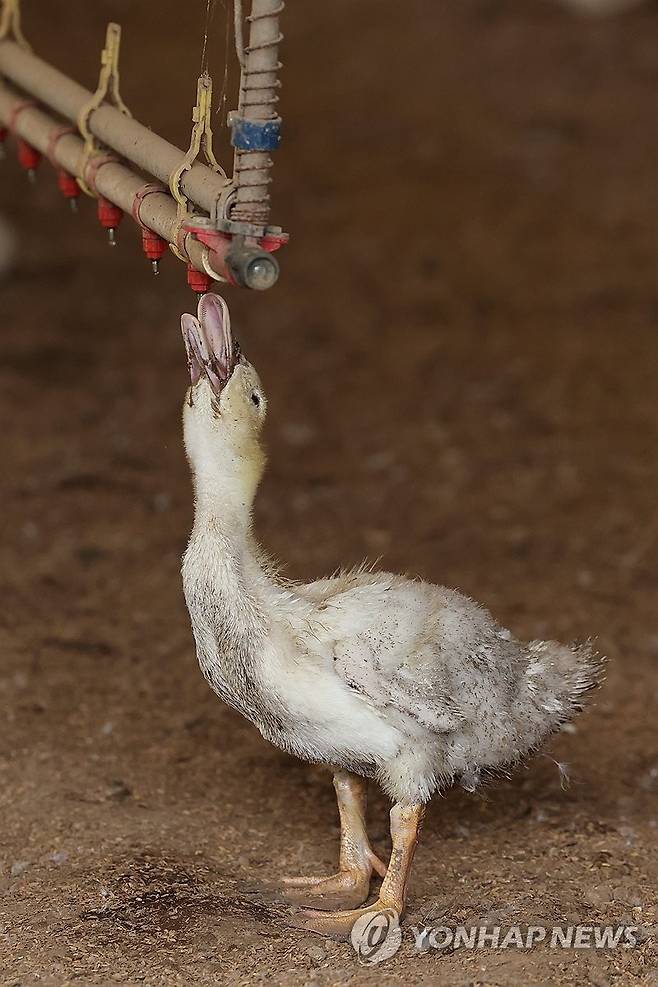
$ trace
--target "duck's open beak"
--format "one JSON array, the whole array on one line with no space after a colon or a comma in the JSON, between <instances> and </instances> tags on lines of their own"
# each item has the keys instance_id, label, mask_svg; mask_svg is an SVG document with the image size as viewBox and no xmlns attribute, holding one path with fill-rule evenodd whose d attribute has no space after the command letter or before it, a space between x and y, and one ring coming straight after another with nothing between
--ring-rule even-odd
<instances>
[{"instance_id":1,"label":"duck's open beak","mask_svg":"<svg viewBox=\"0 0 658 987\"><path fill-rule=\"evenodd\" d=\"M202 376L206 376L215 394L219 396L234 370L236 362L236 351L230 327L230 318L226 302L219 296L210 293L202 296L198 306L198 318L185 313L181 318L181 329L186 349L188 364L192 385L196 385Z\"/></svg>"},{"instance_id":2,"label":"duck's open beak","mask_svg":"<svg viewBox=\"0 0 658 987\"><path fill-rule=\"evenodd\" d=\"M203 373L203 362L199 355L201 343L197 338L197 334L200 329L198 322L192 315L186 313L181 316L181 329L187 356L187 361L192 385L195 386L199 381Z\"/></svg>"}]
</instances>

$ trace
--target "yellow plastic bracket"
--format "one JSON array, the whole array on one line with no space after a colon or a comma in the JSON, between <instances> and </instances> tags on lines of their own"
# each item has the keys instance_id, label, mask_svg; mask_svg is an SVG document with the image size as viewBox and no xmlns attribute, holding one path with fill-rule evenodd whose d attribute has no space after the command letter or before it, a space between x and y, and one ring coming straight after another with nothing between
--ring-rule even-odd
<instances>
[{"instance_id":1,"label":"yellow plastic bracket","mask_svg":"<svg viewBox=\"0 0 658 987\"><path fill-rule=\"evenodd\" d=\"M0 41L7 40L12 40L25 49L30 51L31 47L25 38L22 31L21 24L21 17L20 0L3 0L0 15Z\"/></svg>"},{"instance_id":2,"label":"yellow plastic bracket","mask_svg":"<svg viewBox=\"0 0 658 987\"><path fill-rule=\"evenodd\" d=\"M107 25L105 44L101 54L101 67L97 89L91 98L82 108L78 116L78 128L85 142L81 170L81 175L84 176L91 159L98 154L106 153L93 134L90 127L90 121L94 111L104 104L113 106L127 117L133 116L121 98L119 86L119 61L121 37L121 25L112 22ZM78 179L81 188L90 196L96 195L84 180Z\"/></svg>"},{"instance_id":3,"label":"yellow plastic bracket","mask_svg":"<svg viewBox=\"0 0 658 987\"><path fill-rule=\"evenodd\" d=\"M230 180L214 155L211 120L212 108L212 77L205 71L198 79L196 104L192 116L193 124L189 149L181 163L170 175L169 186L171 193L177 203L176 243L170 243L170 249L180 259L187 263L187 258L180 248L180 239L183 224L190 215L189 202L182 188L183 177L192 167L202 152L209 168L224 178L227 185L230 184Z\"/></svg>"}]
</instances>

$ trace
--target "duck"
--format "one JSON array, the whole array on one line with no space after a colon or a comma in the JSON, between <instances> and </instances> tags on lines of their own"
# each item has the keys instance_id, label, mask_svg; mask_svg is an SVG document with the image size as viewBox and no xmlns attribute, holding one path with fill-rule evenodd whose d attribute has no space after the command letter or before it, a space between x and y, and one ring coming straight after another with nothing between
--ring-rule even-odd
<instances>
[{"instance_id":1,"label":"duck","mask_svg":"<svg viewBox=\"0 0 658 987\"><path fill-rule=\"evenodd\" d=\"M181 324L190 380L183 407L184 443L194 488L194 522L182 564L183 587L201 672L219 698L249 720L267 741L303 761L330 767L340 819L339 865L336 874L281 878L276 891L294 914L294 925L324 936L347 937L362 916L403 914L412 864L427 802L456 783L471 791L520 763L583 708L586 695L599 683L602 661L590 642L568 646L550 640L520 641L484 608L457 590L365 566L305 584L284 579L256 540L252 510L265 465L262 433L268 402L258 372L246 358L232 332L228 306L221 296L208 292L199 299L197 315L183 314ZM366 826L367 785L376 782L390 799L391 859L383 862L372 849ZM367 904L374 875L383 878L376 900Z\"/></svg>"}]
</instances>

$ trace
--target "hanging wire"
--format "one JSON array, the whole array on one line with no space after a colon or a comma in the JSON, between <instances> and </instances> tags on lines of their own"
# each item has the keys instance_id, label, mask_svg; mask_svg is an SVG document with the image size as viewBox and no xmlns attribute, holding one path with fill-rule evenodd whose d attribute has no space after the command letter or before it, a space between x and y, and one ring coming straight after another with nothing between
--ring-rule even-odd
<instances>
[{"instance_id":1,"label":"hanging wire","mask_svg":"<svg viewBox=\"0 0 658 987\"><path fill-rule=\"evenodd\" d=\"M226 6L226 0L221 0L224 11L225 32L224 45L224 69L219 99L216 112L221 115L220 122L223 126L226 122L226 115L225 113L228 96L227 90L228 86L229 58L230 28L230 20Z\"/></svg>"},{"instance_id":2,"label":"hanging wire","mask_svg":"<svg viewBox=\"0 0 658 987\"><path fill-rule=\"evenodd\" d=\"M208 70L208 38L214 12L215 4L215 0L206 0L206 8L204 34L201 58L201 66L200 75Z\"/></svg>"},{"instance_id":3,"label":"hanging wire","mask_svg":"<svg viewBox=\"0 0 658 987\"><path fill-rule=\"evenodd\" d=\"M228 96L229 54L231 26L227 6L227 0L220 0L224 14L225 31L224 46L224 68L218 104L215 112L220 115L221 124L226 123L225 113ZM216 6L216 0L206 0L206 7L204 31L201 59L201 74L208 72L210 59L209 52L209 39ZM239 16L242 17L240 0L233 0L239 7ZM234 8L234 19L238 16L238 10Z\"/></svg>"}]
</instances>

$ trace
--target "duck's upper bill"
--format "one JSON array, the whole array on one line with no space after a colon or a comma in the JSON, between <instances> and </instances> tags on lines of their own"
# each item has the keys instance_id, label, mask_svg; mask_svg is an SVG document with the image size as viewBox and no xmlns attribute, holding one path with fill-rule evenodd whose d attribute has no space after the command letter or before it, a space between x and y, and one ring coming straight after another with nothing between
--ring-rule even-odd
<instances>
[{"instance_id":1,"label":"duck's upper bill","mask_svg":"<svg viewBox=\"0 0 658 987\"><path fill-rule=\"evenodd\" d=\"M192 386L196 385L202 377L206 376L214 392L218 395L229 380L236 363L236 348L232 337L228 307L224 299L212 292L202 296L198 305L197 317L187 313L181 316L181 329L185 345Z\"/></svg>"}]
</instances>

